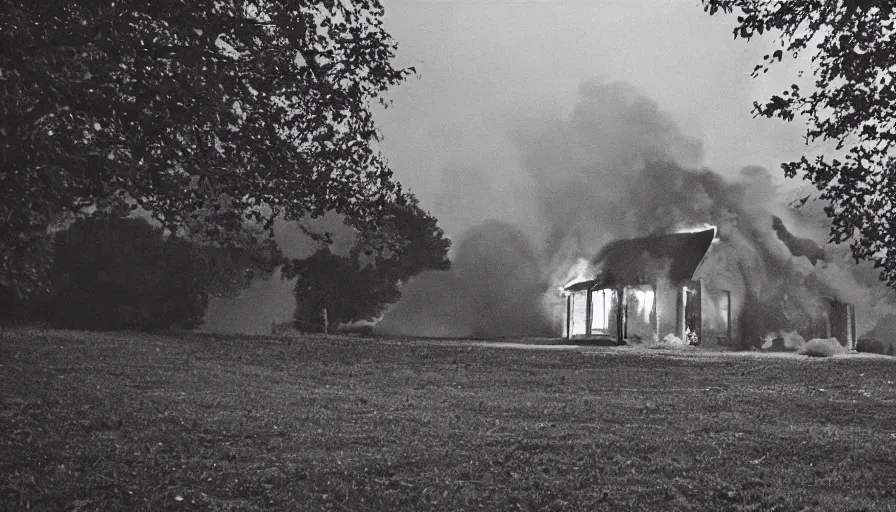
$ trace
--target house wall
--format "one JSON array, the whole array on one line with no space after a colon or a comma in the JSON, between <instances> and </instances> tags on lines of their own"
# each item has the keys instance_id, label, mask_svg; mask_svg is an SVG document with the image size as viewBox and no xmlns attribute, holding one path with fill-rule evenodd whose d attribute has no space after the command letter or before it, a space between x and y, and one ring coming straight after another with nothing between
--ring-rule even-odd
<instances>
[{"instance_id":1,"label":"house wall","mask_svg":"<svg viewBox=\"0 0 896 512\"><path fill-rule=\"evenodd\" d=\"M618 324L617 319L618 297L614 290L608 290L608 297L610 297L609 317L607 322L608 326L606 331L598 333L597 331L592 334L604 334L615 338L617 334L617 326Z\"/></svg>"},{"instance_id":2,"label":"house wall","mask_svg":"<svg viewBox=\"0 0 896 512\"><path fill-rule=\"evenodd\" d=\"M655 288L650 285L628 287L625 290L625 301L627 324L627 339L637 342L653 342L657 340L656 329Z\"/></svg>"},{"instance_id":3,"label":"house wall","mask_svg":"<svg viewBox=\"0 0 896 512\"><path fill-rule=\"evenodd\" d=\"M592 335L603 334L615 335L615 292L609 288L602 290L593 290L591 301L592 311L590 316L592 324L591 331Z\"/></svg>"},{"instance_id":4,"label":"house wall","mask_svg":"<svg viewBox=\"0 0 896 512\"><path fill-rule=\"evenodd\" d=\"M854 349L856 345L855 333L856 329L855 320L855 309L854 305L833 300L831 299L828 318L829 324L829 332L828 336L835 337L841 345L849 349Z\"/></svg>"},{"instance_id":5,"label":"house wall","mask_svg":"<svg viewBox=\"0 0 896 512\"><path fill-rule=\"evenodd\" d=\"M743 308L746 286L741 275L734 270L740 267L730 254L715 250L712 246L695 273L694 280L699 279L701 288L701 306L702 310L701 327L701 345L741 346L740 317ZM728 305L727 319L725 317L724 304L727 299Z\"/></svg>"},{"instance_id":6,"label":"house wall","mask_svg":"<svg viewBox=\"0 0 896 512\"><path fill-rule=\"evenodd\" d=\"M592 297L589 303L586 291L574 292L567 297L568 305L567 311L569 316L565 324L564 337L568 338L589 336L587 326L588 320L592 323L590 333L591 337L610 336L615 337L617 332L617 296L614 290L595 290L591 292ZM592 307L591 315L588 314L588 304Z\"/></svg>"},{"instance_id":7,"label":"house wall","mask_svg":"<svg viewBox=\"0 0 896 512\"><path fill-rule=\"evenodd\" d=\"M586 294L584 291L573 293L567 298L570 300L569 309L571 316L570 321L567 322L568 330L567 337L578 336L584 336L586 333Z\"/></svg>"},{"instance_id":8,"label":"house wall","mask_svg":"<svg viewBox=\"0 0 896 512\"><path fill-rule=\"evenodd\" d=\"M733 346L738 323L735 303L736 295L731 290L718 288L706 283L701 283L702 291L701 305L702 309L701 343L712 345Z\"/></svg>"},{"instance_id":9,"label":"house wall","mask_svg":"<svg viewBox=\"0 0 896 512\"><path fill-rule=\"evenodd\" d=\"M684 318L680 314L681 286L666 282L658 282L655 287L650 285L627 287L625 291L625 303L628 340L633 341L651 342L661 340L669 334L681 338L681 322ZM688 283L690 287L700 287L700 293L690 297L699 297L701 318L700 329L700 343L706 345L737 346L739 331L739 318L743 305L744 288L731 279L720 279L716 276L704 273L701 280ZM571 317L566 324L570 327L564 334L568 337L583 337L587 335L587 296L585 291L569 295L569 310ZM616 294L611 291L606 330L601 329L594 323L598 321L598 314L589 315L592 322L592 336L616 335ZM599 307L602 303L597 299L599 291L593 291L592 307ZM726 300L728 304L727 317L724 306Z\"/></svg>"},{"instance_id":10,"label":"house wall","mask_svg":"<svg viewBox=\"0 0 896 512\"><path fill-rule=\"evenodd\" d=\"M680 338L677 327L678 323L678 300L679 287L672 284L667 281L660 281L656 287L656 311L658 327L658 337L661 341L670 333Z\"/></svg>"}]
</instances>

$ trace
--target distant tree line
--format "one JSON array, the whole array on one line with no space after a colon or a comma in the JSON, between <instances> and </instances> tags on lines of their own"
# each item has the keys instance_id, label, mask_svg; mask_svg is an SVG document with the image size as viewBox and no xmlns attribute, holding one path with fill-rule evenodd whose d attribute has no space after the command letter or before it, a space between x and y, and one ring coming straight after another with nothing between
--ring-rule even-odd
<instances>
[{"instance_id":1,"label":"distant tree line","mask_svg":"<svg viewBox=\"0 0 896 512\"><path fill-rule=\"evenodd\" d=\"M448 269L447 253L450 243L433 217L420 209L415 198L409 197L401 206L393 206L376 238L360 237L346 256L332 253L328 237L321 237L321 248L308 258L287 260L272 238L253 238L238 245L223 246L215 243L200 243L173 236L143 218L128 217L119 212L78 219L50 237L32 257L50 261L40 291L23 298L10 287L0 286L0 322L7 324L40 322L58 328L117 330L193 329L201 325L211 296L235 297L257 277L269 278L282 266L284 278L297 278L295 324L301 331L314 332L334 329L337 325L378 318L388 305L400 299L400 285L423 270Z\"/></svg>"},{"instance_id":2,"label":"distant tree line","mask_svg":"<svg viewBox=\"0 0 896 512\"><path fill-rule=\"evenodd\" d=\"M0 287L0 319L5 323L39 322L62 328L151 330L175 327L191 329L200 326L211 295L233 296L248 285L255 276L270 276L284 261L279 249L270 239L248 247L205 245L166 235L163 230L144 219L115 216L98 216L77 220L66 229L56 233L43 256L52 260L44 279L45 285L40 291L25 298L16 295L11 287Z\"/></svg>"}]
</instances>

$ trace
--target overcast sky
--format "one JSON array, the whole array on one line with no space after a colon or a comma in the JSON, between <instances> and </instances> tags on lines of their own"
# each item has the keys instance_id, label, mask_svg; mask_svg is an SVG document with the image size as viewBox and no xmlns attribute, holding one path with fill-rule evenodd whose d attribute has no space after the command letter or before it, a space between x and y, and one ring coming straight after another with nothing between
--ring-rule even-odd
<instances>
[{"instance_id":1,"label":"overcast sky","mask_svg":"<svg viewBox=\"0 0 896 512\"><path fill-rule=\"evenodd\" d=\"M516 201L505 195L526 178L514 169L517 152L511 141L513 129L523 119L545 115L565 115L574 104L578 86L586 80L625 81L641 89L678 123L683 132L704 141L704 165L728 175L747 165L762 165L777 173L780 162L801 156L803 126L751 117L751 102L780 91L795 78L793 67L753 80L748 74L773 44L771 40L747 42L732 39L733 18L705 14L698 0L604 0L572 1L444 0L385 0L387 28L399 44L398 65L415 67L420 75L389 93L394 106L377 116L385 137L384 150L398 179L415 193L455 236L478 217L504 217L525 224L524 213L514 211ZM465 186L496 189L483 204L457 209L457 191ZM465 172L471 167L489 169L488 174Z\"/></svg>"}]
</instances>

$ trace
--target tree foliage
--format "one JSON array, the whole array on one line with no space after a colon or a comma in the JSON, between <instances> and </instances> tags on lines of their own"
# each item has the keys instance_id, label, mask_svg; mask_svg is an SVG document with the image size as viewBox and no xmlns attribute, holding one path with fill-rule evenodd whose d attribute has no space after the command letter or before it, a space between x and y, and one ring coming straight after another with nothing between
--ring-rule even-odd
<instances>
[{"instance_id":1,"label":"tree foliage","mask_svg":"<svg viewBox=\"0 0 896 512\"><path fill-rule=\"evenodd\" d=\"M296 304L295 323L300 330L314 332L323 330L325 309L328 331L340 324L361 320L372 320L381 314L387 304L397 301L400 295L395 281L372 265L367 265L355 254L347 257L334 254L325 246L307 258L295 261L289 269L289 277L297 277L295 289Z\"/></svg>"},{"instance_id":2,"label":"tree foliage","mask_svg":"<svg viewBox=\"0 0 896 512\"><path fill-rule=\"evenodd\" d=\"M800 160L781 165L788 177L802 175L816 186L827 204L825 211L832 221L830 236L834 243L849 242L854 258L873 261L881 271L881 278L896 287L896 254L888 249L896 242L896 164L892 152L896 136L896 85L893 74L896 60L896 3L872 0L702 0L705 10L711 14L739 12L734 37L748 39L766 32L774 33L780 48L766 55L753 71L754 78L785 57L810 52L815 86L808 93L795 85L762 103L754 102L753 112L757 115L790 121L799 116L807 120L806 142L835 141L838 154L837 158L803 156Z\"/></svg>"},{"instance_id":3,"label":"tree foliage","mask_svg":"<svg viewBox=\"0 0 896 512\"><path fill-rule=\"evenodd\" d=\"M209 295L234 296L256 277L270 277L283 262L282 254L270 240L264 240L247 247L218 247L193 243L173 236L166 236L161 228L155 227L144 219L112 216L98 216L79 220L54 236L54 260L47 273L45 289L27 298L13 296L8 289L0 289L0 320L7 323L45 321L57 327L89 329L159 329L172 327L191 328L201 325Z\"/></svg>"},{"instance_id":4,"label":"tree foliage","mask_svg":"<svg viewBox=\"0 0 896 512\"><path fill-rule=\"evenodd\" d=\"M284 278L297 278L295 287L296 307L295 321L298 328L307 331L321 330L323 326L323 310L326 309L328 330L345 323L374 320L381 316L387 306L399 300L401 285L415 275L426 270L446 270L451 267L447 255L451 244L434 217L420 208L416 198L407 194L399 201L389 206L383 214L382 229L361 235L346 256L333 254L327 244L308 258L294 260L285 265L283 271Z\"/></svg>"},{"instance_id":5,"label":"tree foliage","mask_svg":"<svg viewBox=\"0 0 896 512\"><path fill-rule=\"evenodd\" d=\"M412 70L395 68L391 63L396 45L382 25L383 9L378 0L315 1L311 0L117 0L113 2L79 2L71 0L6 0L0 3L0 220L0 285L34 287L29 268L18 268L19 257L33 237L46 231L59 215L117 199L144 209L173 232L202 232L203 236L220 239L250 220L270 230L274 218L298 219L335 209L361 230L374 230L380 223L380 210L402 195L375 143L380 140L368 106L386 90L402 81Z\"/></svg>"},{"instance_id":6,"label":"tree foliage","mask_svg":"<svg viewBox=\"0 0 896 512\"><path fill-rule=\"evenodd\" d=\"M363 233L355 250L362 252L367 256L373 256L373 263L387 272L395 280L404 282L424 270L446 270L450 268L450 262L447 255L451 242L437 223L437 219L420 207L418 199L412 195L406 194L399 200L383 209L381 227L376 231Z\"/></svg>"},{"instance_id":7,"label":"tree foliage","mask_svg":"<svg viewBox=\"0 0 896 512\"><path fill-rule=\"evenodd\" d=\"M189 243L174 239L166 240L160 228L153 227L143 219L100 219L83 219L56 236L56 252L52 273L52 292L49 319L54 326L87 329L154 329L172 326L191 328L200 324L208 300L194 278Z\"/></svg>"}]
</instances>

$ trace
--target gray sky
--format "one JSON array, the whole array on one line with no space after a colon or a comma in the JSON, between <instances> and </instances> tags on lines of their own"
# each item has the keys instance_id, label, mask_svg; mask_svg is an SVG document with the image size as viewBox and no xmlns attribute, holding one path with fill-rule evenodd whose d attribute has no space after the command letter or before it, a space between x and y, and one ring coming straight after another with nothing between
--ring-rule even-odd
<instances>
[{"instance_id":1,"label":"gray sky","mask_svg":"<svg viewBox=\"0 0 896 512\"><path fill-rule=\"evenodd\" d=\"M419 196L425 208L432 210L452 236L487 217L505 218L526 226L527 220L516 197L528 189L516 163L518 150L512 143L513 130L521 120L537 116L566 115L574 104L578 86L587 79L623 80L641 89L678 123L683 133L703 140L704 165L728 175L747 165L763 165L780 176L779 163L803 154L802 125L751 117L751 103L783 89L796 76L792 67L753 80L748 74L773 42L769 40L747 42L732 39L733 18L706 15L697 0L651 0L541 1L471 0L447 1L385 0L387 29L399 43L398 65L415 67L420 75L389 93L394 105L377 117L386 139L383 148L398 179ZM476 199L465 198L456 192L474 187ZM487 173L468 169L490 169Z\"/></svg>"}]
</instances>

